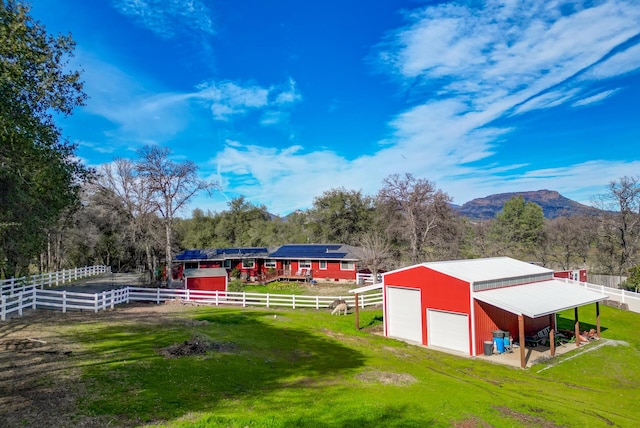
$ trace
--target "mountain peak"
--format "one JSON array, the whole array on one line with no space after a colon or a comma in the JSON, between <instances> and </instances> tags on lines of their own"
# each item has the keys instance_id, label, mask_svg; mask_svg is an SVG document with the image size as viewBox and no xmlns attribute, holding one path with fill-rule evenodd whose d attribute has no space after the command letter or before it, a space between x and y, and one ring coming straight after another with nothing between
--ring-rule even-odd
<instances>
[{"instance_id":1,"label":"mountain peak","mask_svg":"<svg viewBox=\"0 0 640 428\"><path fill-rule=\"evenodd\" d=\"M465 203L461 206L457 208L458 213L471 219L480 220L485 220L494 218L497 213L501 211L505 202L514 197L521 196L528 202L532 202L538 204L542 208L544 216L549 219L565 216L569 217L576 215L594 214L599 210L579 203L563 196L557 191L542 189L543 190L504 193L496 194L481 198L477 198Z\"/></svg>"}]
</instances>

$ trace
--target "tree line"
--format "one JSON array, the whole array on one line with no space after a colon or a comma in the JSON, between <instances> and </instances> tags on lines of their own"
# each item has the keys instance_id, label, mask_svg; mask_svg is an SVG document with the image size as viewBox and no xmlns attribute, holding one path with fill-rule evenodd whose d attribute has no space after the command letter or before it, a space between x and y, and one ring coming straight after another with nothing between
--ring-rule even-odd
<instances>
[{"instance_id":1,"label":"tree line","mask_svg":"<svg viewBox=\"0 0 640 428\"><path fill-rule=\"evenodd\" d=\"M390 175L383 180L379 190L372 195L341 187L328 190L315 198L310 209L279 217L271 215L267 208L240 197L230 201L227 209L217 213L195 209L187 220L176 216L196 193L216 191L216 183L198 179L197 167L192 161L173 161L170 150L156 145L142 147L134 160L116 159L94 171L77 160L74 145L65 140L54 118L68 115L86 100L79 72L68 69L75 45L69 35L51 36L29 14L29 8L17 0L1 0L0 13L0 278L91 264L107 264L118 270L142 269L155 273L162 263L171 264L172 255L185 248L271 246L289 243L338 243L359 246L364 250L363 263L374 271L434 260L500 256L510 256L556 269L587 267L593 272L640 277L640 182L638 177L622 177L612 182L595 203L601 214L545 219L539 206L518 196L508 201L494 220L475 221L459 216L451 206L451 197L433 182L407 173Z\"/></svg>"}]
</instances>

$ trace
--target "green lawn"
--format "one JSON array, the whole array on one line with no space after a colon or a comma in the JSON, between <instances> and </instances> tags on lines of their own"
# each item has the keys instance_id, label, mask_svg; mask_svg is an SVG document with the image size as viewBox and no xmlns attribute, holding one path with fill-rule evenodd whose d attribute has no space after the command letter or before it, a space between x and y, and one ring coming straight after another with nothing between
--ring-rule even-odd
<instances>
[{"instance_id":1,"label":"green lawn","mask_svg":"<svg viewBox=\"0 0 640 428\"><path fill-rule=\"evenodd\" d=\"M469 427L640 426L640 314L602 307L603 337L629 343L600 347L571 359L572 352L543 372L544 364L523 370L425 349L354 329L354 317L329 316L328 311L240 309L199 307L163 316L163 320L119 318L117 309L110 318L67 326L64 333L83 346L82 371L87 393L78 416L111 416L116 424L153 424L176 427L399 427L452 426ZM202 356L164 358L157 350L192 338L195 334L220 346ZM362 311L361 325L379 326L382 311ZM580 310L583 323L594 323L592 306ZM559 315L559 322L572 325L573 311Z\"/></svg>"}]
</instances>

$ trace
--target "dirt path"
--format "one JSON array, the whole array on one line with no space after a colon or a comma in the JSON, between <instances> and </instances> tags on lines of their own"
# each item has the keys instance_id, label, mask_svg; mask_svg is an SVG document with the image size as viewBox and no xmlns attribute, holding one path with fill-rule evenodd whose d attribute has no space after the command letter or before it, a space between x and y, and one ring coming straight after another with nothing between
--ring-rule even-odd
<instances>
[{"instance_id":1,"label":"dirt path","mask_svg":"<svg viewBox=\"0 0 640 428\"><path fill-rule=\"evenodd\" d=\"M56 290L63 290L75 292L89 293L93 293L111 290L121 288L128 286L144 286L145 284L144 275L135 273L110 273L91 277L74 282L69 284L65 284L54 288Z\"/></svg>"}]
</instances>

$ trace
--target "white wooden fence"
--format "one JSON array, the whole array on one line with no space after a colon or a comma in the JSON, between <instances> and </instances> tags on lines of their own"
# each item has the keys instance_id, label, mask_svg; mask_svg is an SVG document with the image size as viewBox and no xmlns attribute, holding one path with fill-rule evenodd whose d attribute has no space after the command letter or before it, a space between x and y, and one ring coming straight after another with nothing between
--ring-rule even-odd
<instances>
[{"instance_id":1,"label":"white wooden fence","mask_svg":"<svg viewBox=\"0 0 640 428\"><path fill-rule=\"evenodd\" d=\"M12 278L4 280L0 280L0 295L11 295L27 291L33 288L40 288L57 286L69 282L92 276L111 272L111 266L97 265L99 266L90 266L65 270L56 272L51 272L16 278Z\"/></svg>"},{"instance_id":2,"label":"white wooden fence","mask_svg":"<svg viewBox=\"0 0 640 428\"><path fill-rule=\"evenodd\" d=\"M598 285L586 282L582 282L565 279L566 282L581 286L581 287L607 295L610 300L613 300L627 305L629 310L635 312L640 313L640 294L622 289L611 288L604 285Z\"/></svg>"},{"instance_id":3,"label":"white wooden fence","mask_svg":"<svg viewBox=\"0 0 640 428\"><path fill-rule=\"evenodd\" d=\"M9 314L17 312L21 316L24 309L45 309L60 310L64 312L71 310L84 310L96 312L107 309L113 309L116 305L135 301L142 302L151 302L159 304L169 300L181 299L190 302L214 305L234 305L243 307L254 306L262 306L268 308L280 307L293 308L312 308L316 309L327 308L337 299L345 300L352 308L355 304L354 296L309 296L219 291L211 291L133 287L126 287L98 293L81 293L65 291L48 290L32 287L25 291L11 295L0 295L0 318L4 322ZM382 304L382 292L360 295L358 303L361 308Z\"/></svg>"}]
</instances>

